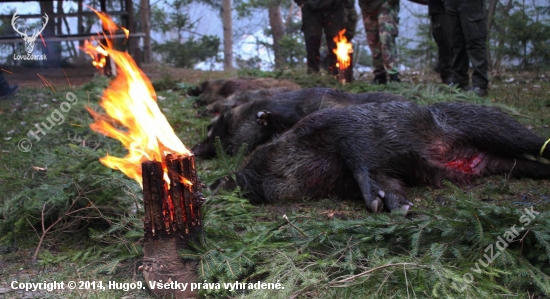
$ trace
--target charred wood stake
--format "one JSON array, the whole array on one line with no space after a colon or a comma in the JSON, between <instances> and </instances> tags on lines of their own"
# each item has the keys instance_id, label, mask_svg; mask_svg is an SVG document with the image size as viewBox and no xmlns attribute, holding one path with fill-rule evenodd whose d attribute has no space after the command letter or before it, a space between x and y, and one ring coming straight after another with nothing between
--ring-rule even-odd
<instances>
[{"instance_id":1,"label":"charred wood stake","mask_svg":"<svg viewBox=\"0 0 550 299\"><path fill-rule=\"evenodd\" d=\"M170 182L169 186L164 180L164 171L162 162L150 161L142 163L144 206L144 256L142 269L146 283L151 291L157 296L165 298L192 298L197 297L196 293L191 292L189 287L184 291L175 288L159 289L152 284L178 283L190 284L198 281L196 262L191 260L182 260L178 255L178 250L185 249L190 249L190 242L195 242L202 232L200 208L204 200L201 193L201 186L196 174L194 163L194 156L166 155L165 164Z\"/></svg>"},{"instance_id":2,"label":"charred wood stake","mask_svg":"<svg viewBox=\"0 0 550 299\"><path fill-rule=\"evenodd\" d=\"M353 79L353 53L349 53L349 57L350 61L349 66L344 68L340 67L338 68L338 82L342 84L352 83ZM344 65L345 64L339 61L340 66Z\"/></svg>"}]
</instances>

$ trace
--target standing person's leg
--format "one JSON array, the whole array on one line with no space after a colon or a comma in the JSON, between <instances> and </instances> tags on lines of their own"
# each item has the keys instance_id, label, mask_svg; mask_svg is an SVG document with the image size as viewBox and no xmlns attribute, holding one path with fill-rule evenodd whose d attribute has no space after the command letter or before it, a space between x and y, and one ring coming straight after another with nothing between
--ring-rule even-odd
<instances>
[{"instance_id":1,"label":"standing person's leg","mask_svg":"<svg viewBox=\"0 0 550 299\"><path fill-rule=\"evenodd\" d=\"M398 24L399 2L389 3L394 1L388 1L382 5L379 11L378 17L380 44L380 46L385 69L390 76L390 82L400 82L399 76L398 65L399 59L396 41L395 40L398 34Z\"/></svg>"},{"instance_id":2,"label":"standing person's leg","mask_svg":"<svg viewBox=\"0 0 550 299\"><path fill-rule=\"evenodd\" d=\"M452 47L450 37L449 22L446 14L439 13L435 13L430 16L431 17L432 35L437 45L438 49L438 59L439 71L440 77L443 83L448 84L452 83L451 63L453 58L452 53Z\"/></svg>"},{"instance_id":3,"label":"standing person's leg","mask_svg":"<svg viewBox=\"0 0 550 299\"><path fill-rule=\"evenodd\" d=\"M323 14L323 29L325 33L327 47L328 57L329 74L334 75L338 75L338 67L336 67L337 59L336 54L332 51L336 49L336 44L334 41L334 39L345 26L344 21L344 14L345 12L343 4L334 10L330 11L325 11Z\"/></svg>"},{"instance_id":4,"label":"standing person's leg","mask_svg":"<svg viewBox=\"0 0 550 299\"><path fill-rule=\"evenodd\" d=\"M320 51L322 32L322 17L320 13L311 9L305 4L302 8L302 30L304 34L304 38L306 46L307 68L307 73L318 73L320 69Z\"/></svg>"},{"instance_id":5,"label":"standing person's leg","mask_svg":"<svg viewBox=\"0 0 550 299\"><path fill-rule=\"evenodd\" d=\"M468 41L468 53L473 67L472 82L472 86L474 90L479 89L483 90L478 95L486 96L489 81L488 76L488 62L486 48L486 38L479 38L477 39L473 39Z\"/></svg>"},{"instance_id":6,"label":"standing person's leg","mask_svg":"<svg viewBox=\"0 0 550 299\"><path fill-rule=\"evenodd\" d=\"M451 66L453 84L462 89L468 89L469 83L469 77L468 73L469 67L469 61L467 52L466 41L464 34L464 23L462 22L463 18L460 13L460 9L463 4L463 0L445 0L445 9L447 13L452 47L452 52L453 58Z\"/></svg>"},{"instance_id":7,"label":"standing person's leg","mask_svg":"<svg viewBox=\"0 0 550 299\"><path fill-rule=\"evenodd\" d=\"M374 84L387 84L386 71L384 68L384 63L381 50L379 31L378 15L378 11L368 12L362 9L362 14L363 18L364 26L366 32L367 42L372 54L372 61L374 70L373 72L375 77L373 81Z\"/></svg>"},{"instance_id":8,"label":"standing person's leg","mask_svg":"<svg viewBox=\"0 0 550 299\"><path fill-rule=\"evenodd\" d=\"M16 94L19 88L18 85L10 85L5 78L5 77L2 70L0 70L0 98L10 96Z\"/></svg>"},{"instance_id":9,"label":"standing person's leg","mask_svg":"<svg viewBox=\"0 0 550 299\"><path fill-rule=\"evenodd\" d=\"M473 68L472 81L473 90L479 95L484 97L487 93L488 83L488 61L486 47L487 29L485 16L483 8L483 2L477 1L466 0L463 9L462 14L466 24L464 28L468 28L465 33L468 56Z\"/></svg>"}]
</instances>

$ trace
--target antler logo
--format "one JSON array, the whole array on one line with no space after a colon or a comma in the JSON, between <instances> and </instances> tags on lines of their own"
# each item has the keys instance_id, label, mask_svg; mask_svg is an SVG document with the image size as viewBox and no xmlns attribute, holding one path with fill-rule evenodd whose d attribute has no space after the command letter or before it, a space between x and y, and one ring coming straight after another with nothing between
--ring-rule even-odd
<instances>
[{"instance_id":1,"label":"antler logo","mask_svg":"<svg viewBox=\"0 0 550 299\"><path fill-rule=\"evenodd\" d=\"M30 56L34 49L35 42L39 34L44 30L46 25L48 22L49 18L47 14L45 12L45 16L42 17L46 20L43 22L43 28L38 31L34 30L34 32L31 37L27 35L27 30L24 32L19 31L19 26L18 24L16 29L16 21L19 17L18 15L17 17L17 12L15 12L12 19L12 26L17 33L19 33L25 42L25 46L27 54Z\"/></svg>"}]
</instances>

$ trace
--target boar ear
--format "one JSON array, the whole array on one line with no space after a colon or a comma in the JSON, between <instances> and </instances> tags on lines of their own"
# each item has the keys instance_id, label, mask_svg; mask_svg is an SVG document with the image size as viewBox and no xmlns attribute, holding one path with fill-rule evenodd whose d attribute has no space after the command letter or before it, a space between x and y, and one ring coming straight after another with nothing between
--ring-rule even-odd
<instances>
[{"instance_id":1,"label":"boar ear","mask_svg":"<svg viewBox=\"0 0 550 299\"><path fill-rule=\"evenodd\" d=\"M238 82L237 82L234 80L229 80L223 84L220 89L218 93L220 95L224 97L227 97L231 95L237 91L238 87Z\"/></svg>"},{"instance_id":2,"label":"boar ear","mask_svg":"<svg viewBox=\"0 0 550 299\"><path fill-rule=\"evenodd\" d=\"M237 184L235 180L230 176L224 176L220 178L219 178L213 183L209 186L209 188L212 192L212 194L219 193L217 192L221 190L226 191L232 191L236 189L237 188Z\"/></svg>"},{"instance_id":3,"label":"boar ear","mask_svg":"<svg viewBox=\"0 0 550 299\"><path fill-rule=\"evenodd\" d=\"M261 125L266 126L268 126L270 122L271 118L271 113L272 112L263 110L256 113L256 122Z\"/></svg>"},{"instance_id":4,"label":"boar ear","mask_svg":"<svg viewBox=\"0 0 550 299\"><path fill-rule=\"evenodd\" d=\"M192 88L188 90L188 95L193 96L198 96L202 94L208 85L208 81L204 81L199 85Z\"/></svg>"}]
</instances>

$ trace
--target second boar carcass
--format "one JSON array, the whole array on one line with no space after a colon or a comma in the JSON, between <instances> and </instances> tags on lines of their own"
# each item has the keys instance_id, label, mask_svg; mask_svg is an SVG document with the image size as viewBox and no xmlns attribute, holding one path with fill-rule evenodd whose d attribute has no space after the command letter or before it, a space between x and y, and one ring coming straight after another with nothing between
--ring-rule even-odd
<instances>
[{"instance_id":1,"label":"second boar carcass","mask_svg":"<svg viewBox=\"0 0 550 299\"><path fill-rule=\"evenodd\" d=\"M268 142L275 136L289 129L306 115L322 109L348 106L374 102L407 101L404 97L387 93L378 92L354 94L327 88L318 87L291 92L280 93L268 98L259 98L220 114L214 118L208 128L207 138L192 147L193 154L200 158L211 158L216 155L215 144L215 138L219 137L225 151L231 155L235 155L242 144L247 144L248 153L259 145Z\"/></svg>"},{"instance_id":2,"label":"second boar carcass","mask_svg":"<svg viewBox=\"0 0 550 299\"><path fill-rule=\"evenodd\" d=\"M300 86L287 80L280 80L272 78L231 78L229 79L221 79L205 81L200 84L195 88L189 91L188 94L194 96L202 96L202 100L197 102L198 106L209 105L218 101L222 101L230 96L250 90L264 89L282 87L294 90L299 90Z\"/></svg>"}]
</instances>

